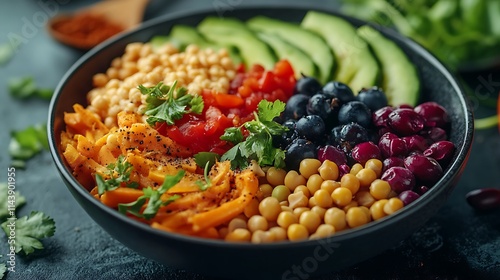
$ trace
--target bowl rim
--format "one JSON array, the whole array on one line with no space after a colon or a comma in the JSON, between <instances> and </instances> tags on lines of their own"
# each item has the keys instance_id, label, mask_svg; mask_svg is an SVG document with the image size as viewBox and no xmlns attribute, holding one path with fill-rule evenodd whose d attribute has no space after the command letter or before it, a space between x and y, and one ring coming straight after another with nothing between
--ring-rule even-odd
<instances>
[{"instance_id":1,"label":"bowl rim","mask_svg":"<svg viewBox=\"0 0 500 280\"><path fill-rule=\"evenodd\" d=\"M132 219L105 205L96 199L76 180L59 151L55 133L56 108L63 89L78 69L82 67L97 54L103 50L112 47L116 43L132 35L143 31L154 26L176 21L185 17L207 15L215 15L214 9L198 9L198 10L170 13L143 22L138 28L122 33L111 38L92 49L79 58L68 70L61 79L55 90L49 106L47 131L49 136L49 149L55 164L67 187L72 189L102 211L131 226L145 231L149 234L182 242L194 243L198 245L224 247L236 247L248 250L276 249L293 246L299 247L317 244L316 240L293 241L295 242L284 241L265 244L237 243L191 236L176 233L172 233L153 228L149 225ZM391 39L405 45L409 49L421 56L448 80L459 99L461 108L464 112L465 130L462 146L457 147L457 155L454 161L450 163L442 177L433 187L416 201L393 214L356 228L341 231L327 238L329 242L340 242L381 230L390 222L396 223L415 212L421 211L436 197L446 190L445 185L450 184L457 175L465 166L471 148L474 129L473 124L473 114L462 87L452 73L432 54L416 42L398 33L394 30L348 16L334 9L316 5L291 3L286 7L274 4L239 6L229 12L245 10L249 11L262 9L293 10L303 11L314 10L334 15L358 24L367 24L375 28Z\"/></svg>"}]
</instances>

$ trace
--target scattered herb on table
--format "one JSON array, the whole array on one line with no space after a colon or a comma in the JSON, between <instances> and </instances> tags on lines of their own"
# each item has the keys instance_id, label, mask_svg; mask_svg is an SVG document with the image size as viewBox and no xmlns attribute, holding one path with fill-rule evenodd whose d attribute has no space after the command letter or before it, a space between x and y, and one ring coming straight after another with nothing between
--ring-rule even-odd
<instances>
[{"instance_id":1,"label":"scattered herb on table","mask_svg":"<svg viewBox=\"0 0 500 280\"><path fill-rule=\"evenodd\" d=\"M19 168L24 168L27 160L33 157L37 154L44 150L48 150L48 141L46 125L32 125L34 126L29 126L22 130L12 131L11 134L11 138L8 149L12 160L11 166Z\"/></svg>"},{"instance_id":2,"label":"scattered herb on table","mask_svg":"<svg viewBox=\"0 0 500 280\"><path fill-rule=\"evenodd\" d=\"M8 190L8 183L0 183L0 194L6 194L0 196L0 223L4 222L9 216L14 216L12 212L8 209L19 209L26 204L26 200L24 196L22 196L18 191Z\"/></svg>"},{"instance_id":3,"label":"scattered herb on table","mask_svg":"<svg viewBox=\"0 0 500 280\"><path fill-rule=\"evenodd\" d=\"M272 102L265 100L259 101L257 112L254 112L255 120L245 122L242 126L227 128L221 138L221 140L225 140L231 142L235 145L221 157L221 160L230 160L232 168L246 168L251 160L256 160L260 166L273 165L280 168L284 167L285 152L282 150L273 146L272 139L274 135L282 135L288 129L273 120L277 117L284 111L286 104L279 100ZM249 135L245 138L241 128L247 129Z\"/></svg>"},{"instance_id":4,"label":"scattered herb on table","mask_svg":"<svg viewBox=\"0 0 500 280\"><path fill-rule=\"evenodd\" d=\"M16 231L15 240L16 253L24 252L25 256L32 253L37 249L39 250L44 248L40 240L54 235L56 227L53 219L41 212L36 211L32 211L29 216L25 216L14 220L9 219L0 225L8 237L11 229L9 228L15 226Z\"/></svg>"},{"instance_id":5,"label":"scattered herb on table","mask_svg":"<svg viewBox=\"0 0 500 280\"><path fill-rule=\"evenodd\" d=\"M161 199L162 195L179 182L183 178L185 174L185 170L181 170L175 175L166 175L163 184L157 189L149 187L143 189L143 195L139 197L136 201L129 203L124 203L118 204L118 210L123 214L131 214L137 217L148 219L155 217L158 211L161 206L165 206L169 204L182 196L178 195L174 195L169 197L165 200ZM141 214L141 210L147 201L147 204Z\"/></svg>"},{"instance_id":6,"label":"scattered herb on table","mask_svg":"<svg viewBox=\"0 0 500 280\"><path fill-rule=\"evenodd\" d=\"M113 190L119 187L123 182L127 187L134 188L138 188L138 182L130 182L130 175L133 168L132 164L126 161L125 160L123 155L120 155L118 158L116 163L109 164L107 167L108 171L107 175L109 178L105 180L100 174L95 173L95 178L97 183L97 187L99 195L102 195L104 192Z\"/></svg>"},{"instance_id":7,"label":"scattered herb on table","mask_svg":"<svg viewBox=\"0 0 500 280\"><path fill-rule=\"evenodd\" d=\"M4 44L0 44L0 66L6 65L11 59L13 56L14 52L10 44L6 43L2 43Z\"/></svg>"},{"instance_id":8,"label":"scattered herb on table","mask_svg":"<svg viewBox=\"0 0 500 280\"><path fill-rule=\"evenodd\" d=\"M33 97L38 97L42 99L49 100L52 96L54 91L52 89L42 88L38 88L33 77L29 76L24 77L11 79L8 83L8 87L10 94L14 97L21 99L25 99Z\"/></svg>"},{"instance_id":9,"label":"scattered herb on table","mask_svg":"<svg viewBox=\"0 0 500 280\"><path fill-rule=\"evenodd\" d=\"M165 122L169 125L173 125L175 121L182 118L186 114L192 113L199 114L203 111L204 104L201 96L197 95L189 94L186 88L181 87L176 90L177 85L177 81L173 81L175 82L170 86L165 85L161 82L153 87L144 87L143 85L139 85L139 89L142 94L148 95L146 100L147 104L146 111L143 113L148 116L147 121L152 127L158 122Z\"/></svg>"},{"instance_id":10,"label":"scattered herb on table","mask_svg":"<svg viewBox=\"0 0 500 280\"><path fill-rule=\"evenodd\" d=\"M0 279L4 279L2 278L4 277L7 270L6 264L4 263L0 263ZM3 256L1 255L0 255L1 258Z\"/></svg>"}]
</instances>

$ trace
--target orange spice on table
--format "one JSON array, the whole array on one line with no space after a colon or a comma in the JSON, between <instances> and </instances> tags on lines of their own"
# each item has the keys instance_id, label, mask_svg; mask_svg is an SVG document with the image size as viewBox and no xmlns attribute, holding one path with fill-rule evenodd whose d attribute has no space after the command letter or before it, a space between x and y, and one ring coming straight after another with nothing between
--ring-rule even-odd
<instances>
[{"instance_id":1,"label":"orange spice on table","mask_svg":"<svg viewBox=\"0 0 500 280\"><path fill-rule=\"evenodd\" d=\"M110 21L104 17L96 14L86 13L63 17L52 24L52 29L73 42L76 45L90 48L100 43L114 35L119 33L124 30L124 28Z\"/></svg>"}]
</instances>

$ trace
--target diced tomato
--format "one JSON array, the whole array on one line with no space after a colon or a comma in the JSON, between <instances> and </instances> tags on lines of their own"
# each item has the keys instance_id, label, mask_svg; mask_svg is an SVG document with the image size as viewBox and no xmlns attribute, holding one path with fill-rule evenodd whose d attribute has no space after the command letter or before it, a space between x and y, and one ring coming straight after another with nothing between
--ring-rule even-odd
<instances>
[{"instance_id":1,"label":"diced tomato","mask_svg":"<svg viewBox=\"0 0 500 280\"><path fill-rule=\"evenodd\" d=\"M169 137L178 143L191 149L194 154L203 151L212 151L221 155L231 148L231 144L220 139L226 128L240 125L254 118L253 112L257 110L258 103L264 99L271 101L281 100L285 103L292 94L296 82L293 69L288 61L280 60L272 70L266 70L260 65L254 65L246 72L243 64L238 67L236 76L231 82L228 94L216 92L205 88L201 93L204 101L204 109L201 115L187 114L173 125L167 125L163 123L157 124L156 128L161 134Z\"/></svg>"}]
</instances>

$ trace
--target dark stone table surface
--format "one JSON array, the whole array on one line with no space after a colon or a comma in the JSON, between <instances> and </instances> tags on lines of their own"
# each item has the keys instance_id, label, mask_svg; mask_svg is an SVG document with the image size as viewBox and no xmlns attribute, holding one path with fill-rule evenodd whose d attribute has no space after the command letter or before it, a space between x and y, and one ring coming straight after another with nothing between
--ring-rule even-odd
<instances>
[{"instance_id":1,"label":"dark stone table surface","mask_svg":"<svg viewBox=\"0 0 500 280\"><path fill-rule=\"evenodd\" d=\"M473 210L465 201L465 194L474 189L484 187L500 187L500 135L497 129L476 131L471 155L462 177L448 201L422 228L393 248L380 255L339 272L324 276L319 279L500 279L500 210L482 213ZM72 197L60 178L48 152L43 152L28 162L26 170L16 170L16 188L27 198L27 204L19 210L18 216L27 215L32 210L43 211L56 221L57 229L54 236L43 240L45 249L29 257L17 257L15 272L8 272L6 279L210 279L204 276L172 269L142 257L113 239L92 220L87 215ZM0 182L7 181L9 131L47 122L48 101L36 100L19 101L9 96L6 87L8 79L32 75L40 87L54 88L67 70L83 53L61 45L51 39L43 26L44 20L55 11L70 11L95 1L41 0L22 0L0 2L0 43L7 43L14 33L25 38L9 63L0 67L0 147ZM486 96L495 98L500 90L500 69L490 69L479 72L461 74L475 93L471 98L476 116L481 117L493 114L494 110L481 105L477 102ZM222 3L231 7L237 5L257 5L278 0L257 1L227 0L187 1L169 1L153 0L145 13L145 20L177 11L217 8ZM7 239L2 232L0 236L0 262L6 263ZM332 6L338 6L336 1L319 1L310 1ZM285 4L299 1L281 1Z\"/></svg>"}]
</instances>

